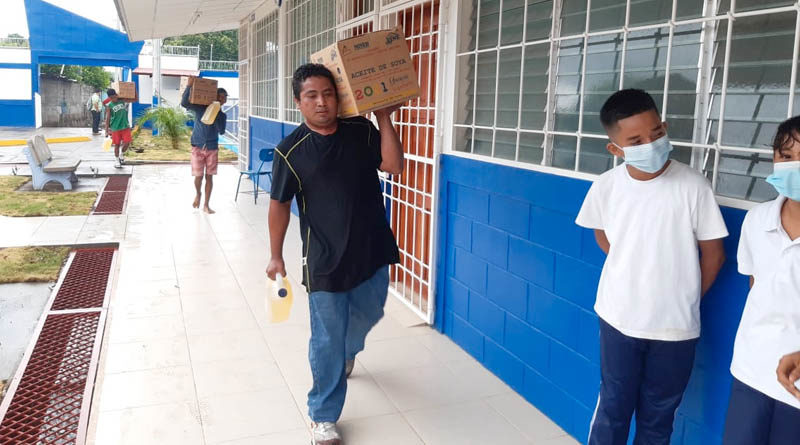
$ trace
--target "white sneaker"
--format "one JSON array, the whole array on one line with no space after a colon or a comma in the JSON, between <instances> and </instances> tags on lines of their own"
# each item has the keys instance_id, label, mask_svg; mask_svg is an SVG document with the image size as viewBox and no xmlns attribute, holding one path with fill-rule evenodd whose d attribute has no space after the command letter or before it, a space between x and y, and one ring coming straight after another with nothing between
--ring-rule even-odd
<instances>
[{"instance_id":1,"label":"white sneaker","mask_svg":"<svg viewBox=\"0 0 800 445\"><path fill-rule=\"evenodd\" d=\"M120 168L122 167L120 158L115 158L115 168Z\"/></svg>"},{"instance_id":2,"label":"white sneaker","mask_svg":"<svg viewBox=\"0 0 800 445\"><path fill-rule=\"evenodd\" d=\"M124 154L122 154L119 156L119 160L120 164L124 164L125 163L125 159Z\"/></svg>"},{"instance_id":3,"label":"white sneaker","mask_svg":"<svg viewBox=\"0 0 800 445\"><path fill-rule=\"evenodd\" d=\"M341 445L342 443L340 434L334 422L321 422L319 423L312 423L312 445Z\"/></svg>"}]
</instances>

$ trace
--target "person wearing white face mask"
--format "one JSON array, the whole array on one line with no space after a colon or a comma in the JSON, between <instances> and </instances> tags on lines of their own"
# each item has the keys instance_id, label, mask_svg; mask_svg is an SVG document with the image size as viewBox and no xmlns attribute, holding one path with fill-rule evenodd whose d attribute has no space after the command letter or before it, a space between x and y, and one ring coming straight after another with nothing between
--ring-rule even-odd
<instances>
[{"instance_id":1,"label":"person wearing white face mask","mask_svg":"<svg viewBox=\"0 0 800 445\"><path fill-rule=\"evenodd\" d=\"M767 178L767 182L773 185L779 194L778 199L757 205L747 213L742 228L738 251L738 271L750 277L750 290L735 341L734 352L730 370L734 378L729 405L723 442L727 445L774 444L800 443L800 325L800 117L794 117L779 125L773 144L774 173Z\"/></svg>"},{"instance_id":2,"label":"person wearing white face mask","mask_svg":"<svg viewBox=\"0 0 800 445\"><path fill-rule=\"evenodd\" d=\"M613 94L601 108L600 119L610 139L607 148L610 153L624 160L623 164L601 175L590 188L576 221L577 225L594 230L597 243L607 255L599 283L595 308L600 320L601 387L590 430L589 445L626 445L632 416L636 414L636 444L669 444L676 410L681 400L693 367L695 347L700 333L699 304L702 296L710 288L725 260L722 240L728 233L709 183L701 173L669 158L672 147L652 96L642 90L628 89Z\"/></svg>"}]
</instances>

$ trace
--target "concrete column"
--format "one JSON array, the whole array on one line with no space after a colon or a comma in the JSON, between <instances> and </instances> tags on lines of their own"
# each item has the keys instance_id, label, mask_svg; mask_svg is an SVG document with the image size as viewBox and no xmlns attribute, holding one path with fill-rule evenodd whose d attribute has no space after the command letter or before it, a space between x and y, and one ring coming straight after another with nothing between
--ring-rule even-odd
<instances>
[{"instance_id":1,"label":"concrete column","mask_svg":"<svg viewBox=\"0 0 800 445\"><path fill-rule=\"evenodd\" d=\"M152 64L153 68L152 73L152 107L160 107L160 101L161 69L161 51L162 39L153 39L153 60ZM157 131L154 125L153 128L153 135L157 135Z\"/></svg>"}]
</instances>

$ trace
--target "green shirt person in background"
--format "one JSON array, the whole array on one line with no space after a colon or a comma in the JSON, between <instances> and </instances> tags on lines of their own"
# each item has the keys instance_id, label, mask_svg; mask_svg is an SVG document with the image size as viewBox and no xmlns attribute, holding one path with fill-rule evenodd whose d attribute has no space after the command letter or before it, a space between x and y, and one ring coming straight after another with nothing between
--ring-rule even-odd
<instances>
[{"instance_id":1,"label":"green shirt person in background","mask_svg":"<svg viewBox=\"0 0 800 445\"><path fill-rule=\"evenodd\" d=\"M132 140L130 124L128 118L128 103L135 101L135 99L123 99L119 97L114 89L108 89L107 91L109 102L107 105L106 122L105 126L106 132L106 137L111 136L114 147L115 161L115 167L120 169L124 161L124 154L127 150Z\"/></svg>"}]
</instances>

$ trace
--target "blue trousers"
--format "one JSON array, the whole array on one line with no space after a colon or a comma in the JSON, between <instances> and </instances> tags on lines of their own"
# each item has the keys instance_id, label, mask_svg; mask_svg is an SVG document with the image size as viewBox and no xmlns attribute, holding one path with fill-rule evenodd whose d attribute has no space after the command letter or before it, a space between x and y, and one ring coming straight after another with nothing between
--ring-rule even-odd
<instances>
[{"instance_id":1,"label":"blue trousers","mask_svg":"<svg viewBox=\"0 0 800 445\"><path fill-rule=\"evenodd\" d=\"M724 445L779 445L800 443L800 410L770 397L734 378L732 386L723 441Z\"/></svg>"},{"instance_id":2,"label":"blue trousers","mask_svg":"<svg viewBox=\"0 0 800 445\"><path fill-rule=\"evenodd\" d=\"M309 416L313 422L338 422L344 404L347 386L345 371L345 361L354 359L357 353L363 350L366 336L373 326L383 317L389 282L389 267L385 266L380 268L373 276L353 289L345 292L312 292L309 297L311 324L311 335L309 347L309 358L313 379L313 386L308 395Z\"/></svg>"},{"instance_id":3,"label":"blue trousers","mask_svg":"<svg viewBox=\"0 0 800 445\"><path fill-rule=\"evenodd\" d=\"M645 445L669 444L673 428L674 414L680 403L692 370L697 339L685 341L660 341L628 337L600 319L601 387L597 406L590 430L589 445L623 445L627 443L632 415L636 414L636 433L633 443Z\"/></svg>"}]
</instances>

